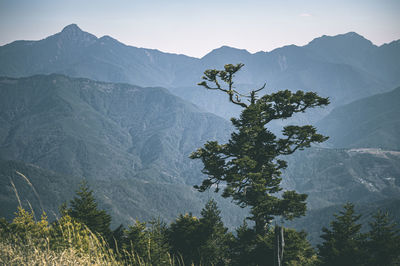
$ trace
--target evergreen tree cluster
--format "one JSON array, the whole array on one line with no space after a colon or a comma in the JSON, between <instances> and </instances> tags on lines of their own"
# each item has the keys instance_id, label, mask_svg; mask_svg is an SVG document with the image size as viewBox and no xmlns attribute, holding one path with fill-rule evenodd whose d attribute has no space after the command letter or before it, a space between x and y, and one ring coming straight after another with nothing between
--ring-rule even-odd
<instances>
[{"instance_id":1,"label":"evergreen tree cluster","mask_svg":"<svg viewBox=\"0 0 400 266\"><path fill-rule=\"evenodd\" d=\"M111 231L110 225L111 217L103 210L99 210L92 191L86 183L82 183L77 195L70 203L70 208L64 205L60 208L62 217L50 225L45 214L37 222L34 213L19 208L13 221L8 223L4 218L0 218L0 241L11 242L20 246L31 242L36 248L62 250L71 246L84 252L89 252L91 244L90 239L96 236L104 241L110 251L118 254L117 258L124 264L133 264L129 257L135 257L137 265L274 265L274 248L275 234L273 226L264 235L260 235L245 222L233 232L229 232L222 222L219 209L215 201L210 199L201 211L201 217L197 218L191 214L181 214L169 225L157 218L146 223L138 221L124 229L122 225ZM398 226L391 221L387 213L377 212L369 224L369 231L361 234L361 225L357 223L360 215L355 214L353 204L346 204L341 212L336 215L329 228L323 228L321 237L323 241L316 249L308 242L306 232L288 228L284 229L285 248L282 265L363 265L367 266L388 265L400 265L400 231Z\"/></svg>"},{"instance_id":2,"label":"evergreen tree cluster","mask_svg":"<svg viewBox=\"0 0 400 266\"><path fill-rule=\"evenodd\" d=\"M397 225L391 221L389 214L379 211L373 215L373 220L369 224L370 230L366 233L361 232L362 225L356 222L362 217L355 213L353 204L349 203L344 206L344 210L335 216L336 219L330 223L330 228L322 228L323 233L320 237L324 240L322 244L318 245L318 254L321 264L329 266L338 265L366 265L370 266L387 265L400 265L400 231Z\"/></svg>"}]
</instances>

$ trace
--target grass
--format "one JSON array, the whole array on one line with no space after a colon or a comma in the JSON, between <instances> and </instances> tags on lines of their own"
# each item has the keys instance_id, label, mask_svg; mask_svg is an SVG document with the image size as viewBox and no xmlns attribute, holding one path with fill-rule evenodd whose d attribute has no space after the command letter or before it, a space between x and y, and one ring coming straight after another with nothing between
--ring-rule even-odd
<instances>
[{"instance_id":1,"label":"grass","mask_svg":"<svg viewBox=\"0 0 400 266\"><path fill-rule=\"evenodd\" d=\"M100 236L91 232L86 226L75 221L68 215L64 216L52 225L48 225L46 217L42 215L42 220L38 221L34 220L33 212L30 213L21 208L18 209L17 216L11 224L0 222L0 265L98 265L153 265L149 259L139 257L133 249L129 250L125 249L111 249L106 241ZM179 265L183 265L182 260L174 258L168 254L164 254L168 259L162 264L172 266Z\"/></svg>"},{"instance_id":2,"label":"grass","mask_svg":"<svg viewBox=\"0 0 400 266\"><path fill-rule=\"evenodd\" d=\"M0 265L81 265L138 265L142 266L153 265L137 255L133 250L129 251L125 250L115 252L109 248L106 242L98 236L91 234L89 238L82 240L79 234L75 234L70 232L65 232L63 236L64 245L58 248L53 247L50 239L41 239L45 245L38 245L37 239L22 239L17 237L3 238L0 241ZM182 260L172 258L168 253L169 259L169 263L163 265L183 265Z\"/></svg>"}]
</instances>

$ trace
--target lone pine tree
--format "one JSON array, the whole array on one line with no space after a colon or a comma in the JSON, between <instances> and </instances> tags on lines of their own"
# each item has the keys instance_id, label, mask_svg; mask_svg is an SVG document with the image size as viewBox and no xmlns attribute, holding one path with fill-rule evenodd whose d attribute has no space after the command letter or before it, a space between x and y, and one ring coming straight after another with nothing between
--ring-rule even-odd
<instances>
[{"instance_id":1,"label":"lone pine tree","mask_svg":"<svg viewBox=\"0 0 400 266\"><path fill-rule=\"evenodd\" d=\"M201 159L204 166L202 172L207 175L200 186L194 186L201 192L213 187L217 193L223 187L222 197L231 197L235 203L242 207L250 207L250 218L255 222L255 230L258 235L264 235L267 227L276 216L289 220L304 215L306 210L306 194L300 194L295 191L282 191L281 185L281 171L287 167L287 163L282 159L282 155L288 155L308 147L313 143L321 143L328 138L318 133L312 125L299 126L291 125L283 127L281 139L267 128L270 121L291 118L294 114L304 112L310 108L328 105L330 100L319 96L313 92L298 91L294 93L288 90L284 90L258 97L257 93L264 89L265 85L260 89L251 91L248 95L243 95L234 88L234 75L245 65L241 64L233 65L228 63L223 70L209 69L204 72L203 81L199 85L211 90L222 91L228 95L230 102L243 108L239 118L231 118L232 124L236 128L227 144L220 144L216 141L209 141L204 146L191 154L191 159Z\"/></svg>"},{"instance_id":2,"label":"lone pine tree","mask_svg":"<svg viewBox=\"0 0 400 266\"><path fill-rule=\"evenodd\" d=\"M248 96L242 95L233 88L233 80L235 73L242 68L243 64L227 64L224 70L206 70L203 77L204 81L198 84L210 90L218 90L227 93L231 102L243 107L240 117L231 119L236 130L231 134L231 139L225 144L220 144L216 141L210 141L190 155L192 159L201 159L204 165L203 172L207 177L200 186L194 186L201 192L213 187L217 193L223 183L224 185L222 197L231 197L241 207L251 207L251 219L255 221L257 233L261 234L265 232L265 226L271 222L276 215L288 220L304 215L306 208L306 201L307 195L298 193L294 191L286 191L281 193L281 170L287 167L286 161L282 160L281 155L288 155L298 150L310 147L311 143L319 143L324 141L328 138L316 133L316 129L311 125L299 126L285 126L282 131L283 138L279 138L266 127L272 120L286 119L297 113L304 112L309 108L327 105L329 102L328 98L319 97L316 93L299 91L293 93L287 90L265 95L258 99L257 94L265 85L261 89L252 91ZM242 97L249 98L248 104L242 101ZM221 82L226 83L227 88L222 87Z\"/></svg>"}]
</instances>

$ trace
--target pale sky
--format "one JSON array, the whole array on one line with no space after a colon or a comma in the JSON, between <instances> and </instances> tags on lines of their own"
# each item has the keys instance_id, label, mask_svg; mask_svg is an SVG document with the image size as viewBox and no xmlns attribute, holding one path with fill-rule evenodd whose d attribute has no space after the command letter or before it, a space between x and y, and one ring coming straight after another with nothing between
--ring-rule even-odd
<instances>
[{"instance_id":1,"label":"pale sky","mask_svg":"<svg viewBox=\"0 0 400 266\"><path fill-rule=\"evenodd\" d=\"M253 53L259 51L269 51L282 46L291 44L304 45L313 39L325 35L334 35L354 31L378 45L400 39L400 0L275 0L203 0L199 1L189 0L70 0L66 1L56 0L0 0L0 46L16 40L38 40L61 31L67 24L76 23L81 29L99 37L108 35L128 45L157 49L162 51L200 57L214 49L224 45L245 49Z\"/></svg>"}]
</instances>

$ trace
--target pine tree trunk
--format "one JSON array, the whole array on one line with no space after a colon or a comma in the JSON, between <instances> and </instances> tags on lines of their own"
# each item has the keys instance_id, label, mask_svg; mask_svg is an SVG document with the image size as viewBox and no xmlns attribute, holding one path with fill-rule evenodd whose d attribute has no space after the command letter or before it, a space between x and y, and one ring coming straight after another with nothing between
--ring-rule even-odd
<instances>
[{"instance_id":1,"label":"pine tree trunk","mask_svg":"<svg viewBox=\"0 0 400 266\"><path fill-rule=\"evenodd\" d=\"M277 226L276 224L275 229L275 254L274 265L276 266L280 266L282 265L284 249L284 235L283 226Z\"/></svg>"}]
</instances>

